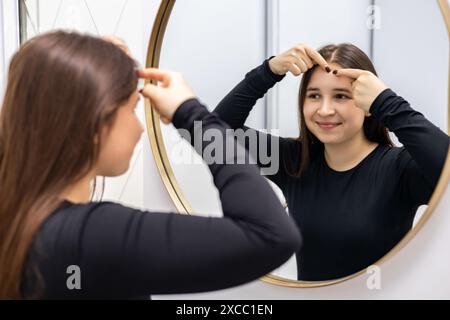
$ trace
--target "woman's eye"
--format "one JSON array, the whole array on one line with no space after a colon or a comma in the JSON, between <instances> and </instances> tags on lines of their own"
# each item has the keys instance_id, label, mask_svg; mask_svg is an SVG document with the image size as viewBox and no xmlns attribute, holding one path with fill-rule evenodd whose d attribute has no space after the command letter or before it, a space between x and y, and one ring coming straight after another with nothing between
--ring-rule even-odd
<instances>
[{"instance_id":1,"label":"woman's eye","mask_svg":"<svg viewBox=\"0 0 450 320\"><path fill-rule=\"evenodd\" d=\"M310 99L319 99L320 97L320 95L318 94L311 94L307 97Z\"/></svg>"},{"instance_id":2,"label":"woman's eye","mask_svg":"<svg viewBox=\"0 0 450 320\"><path fill-rule=\"evenodd\" d=\"M336 95L336 97L339 101L340 100L350 99L350 97L346 95L341 94L337 94L339 95Z\"/></svg>"}]
</instances>

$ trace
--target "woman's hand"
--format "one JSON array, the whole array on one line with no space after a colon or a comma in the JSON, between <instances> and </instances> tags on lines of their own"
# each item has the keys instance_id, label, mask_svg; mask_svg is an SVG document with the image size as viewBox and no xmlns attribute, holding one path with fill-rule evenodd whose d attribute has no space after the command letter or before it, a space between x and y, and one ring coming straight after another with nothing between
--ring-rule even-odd
<instances>
[{"instance_id":1,"label":"woman's hand","mask_svg":"<svg viewBox=\"0 0 450 320\"><path fill-rule=\"evenodd\" d=\"M156 81L160 83L160 86L152 84L147 84L141 92L142 95L150 99L154 108L158 112L163 123L168 124L172 121L173 115L183 102L195 97L194 93L180 73L160 70L158 69L151 68L139 71L139 77L150 80Z\"/></svg>"},{"instance_id":2,"label":"woman's hand","mask_svg":"<svg viewBox=\"0 0 450 320\"><path fill-rule=\"evenodd\" d=\"M325 59L315 50L311 48L304 44L299 44L293 48L269 60L269 65L272 72L279 75L284 75L288 72L290 72L295 76L299 76L304 73L310 69L316 64L320 66L327 72L331 71Z\"/></svg>"},{"instance_id":3,"label":"woman's hand","mask_svg":"<svg viewBox=\"0 0 450 320\"><path fill-rule=\"evenodd\" d=\"M338 76L346 76L354 79L352 82L353 99L355 102L356 106L362 109L367 112L369 112L371 106L374 101L379 94L388 87L376 76L372 72L364 70L356 69L340 69L338 70L334 70L332 73Z\"/></svg>"}]
</instances>

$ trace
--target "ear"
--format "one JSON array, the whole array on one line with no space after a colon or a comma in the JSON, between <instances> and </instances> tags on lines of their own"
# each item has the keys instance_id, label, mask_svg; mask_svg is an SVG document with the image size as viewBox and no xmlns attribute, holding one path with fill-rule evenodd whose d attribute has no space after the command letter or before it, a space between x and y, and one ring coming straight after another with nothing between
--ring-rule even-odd
<instances>
[{"instance_id":1,"label":"ear","mask_svg":"<svg viewBox=\"0 0 450 320\"><path fill-rule=\"evenodd\" d=\"M98 145L99 143L99 135L97 134L95 134L94 139L94 141L93 141L95 145Z\"/></svg>"},{"instance_id":2,"label":"ear","mask_svg":"<svg viewBox=\"0 0 450 320\"><path fill-rule=\"evenodd\" d=\"M372 114L368 112L366 112L365 116L368 117L372 116Z\"/></svg>"}]
</instances>

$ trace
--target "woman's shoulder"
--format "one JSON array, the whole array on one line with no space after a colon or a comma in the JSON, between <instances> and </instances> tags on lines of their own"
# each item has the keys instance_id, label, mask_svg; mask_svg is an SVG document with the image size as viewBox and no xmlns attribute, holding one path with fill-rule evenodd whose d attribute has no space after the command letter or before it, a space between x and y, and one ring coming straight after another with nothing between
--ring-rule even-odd
<instances>
[{"instance_id":1,"label":"woman's shoulder","mask_svg":"<svg viewBox=\"0 0 450 320\"><path fill-rule=\"evenodd\" d=\"M126 232L128 226L141 217L138 213L144 213L143 211L122 205L122 204L107 201L97 202L91 202L83 204L75 204L64 200L47 218L40 226L35 236L31 252L45 252L50 255L63 256L68 252L77 252L84 243L93 243L108 238L114 238L119 237Z\"/></svg>"},{"instance_id":2,"label":"woman's shoulder","mask_svg":"<svg viewBox=\"0 0 450 320\"><path fill-rule=\"evenodd\" d=\"M390 168L396 171L401 171L410 164L413 159L406 148L403 146L395 146L381 145L378 149L377 155L374 159L382 166L386 169Z\"/></svg>"},{"instance_id":3,"label":"woman's shoulder","mask_svg":"<svg viewBox=\"0 0 450 320\"><path fill-rule=\"evenodd\" d=\"M407 150L404 146L398 146L380 145L378 149L378 153L381 157L386 159L387 160L396 161L400 159L405 157L409 157L409 154Z\"/></svg>"},{"instance_id":4,"label":"woman's shoulder","mask_svg":"<svg viewBox=\"0 0 450 320\"><path fill-rule=\"evenodd\" d=\"M94 202L79 204L67 201L63 201L48 217L40 227L39 234L42 241L47 242L60 241L62 236L66 239L77 239L86 227L93 228L97 227L103 229L107 227L112 227L126 221L132 213L143 212L138 209L131 208L118 203L108 201Z\"/></svg>"},{"instance_id":5,"label":"woman's shoulder","mask_svg":"<svg viewBox=\"0 0 450 320\"><path fill-rule=\"evenodd\" d=\"M61 275L60 270L66 270L67 266L82 263L85 249L95 247L100 250L108 243L115 248L120 248L120 244L133 219L140 215L132 214L140 211L120 204L112 202L92 202L81 204L77 204L67 201L63 201L47 218L40 226L29 249L26 261L26 266L22 291L25 296L34 290L36 275L31 267L38 266L40 274L46 282L50 281L50 286L56 284L52 279Z\"/></svg>"},{"instance_id":6,"label":"woman's shoulder","mask_svg":"<svg viewBox=\"0 0 450 320\"><path fill-rule=\"evenodd\" d=\"M107 211L111 212L133 210L132 208L129 208L119 203L108 201L95 201L84 203L74 203L67 200L63 200L60 204L49 217L51 219L60 219L71 216L76 217L84 216L89 214Z\"/></svg>"}]
</instances>

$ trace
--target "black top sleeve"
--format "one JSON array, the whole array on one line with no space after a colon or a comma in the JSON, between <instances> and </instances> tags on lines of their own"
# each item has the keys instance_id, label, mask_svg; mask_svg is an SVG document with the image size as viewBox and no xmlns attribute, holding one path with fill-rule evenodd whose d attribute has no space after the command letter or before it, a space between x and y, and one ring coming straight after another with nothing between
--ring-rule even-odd
<instances>
[{"instance_id":1,"label":"black top sleeve","mask_svg":"<svg viewBox=\"0 0 450 320\"><path fill-rule=\"evenodd\" d=\"M248 72L243 80L238 84L233 89L217 106L214 111L233 128L242 128L250 112L258 99L262 98L276 83L284 79L285 75L281 76L272 72L269 66L269 59L266 59L263 64Z\"/></svg>"},{"instance_id":2,"label":"black top sleeve","mask_svg":"<svg viewBox=\"0 0 450 320\"><path fill-rule=\"evenodd\" d=\"M301 240L298 228L286 213L268 184L260 175L257 166L249 164L230 164L210 163L209 167L220 195L224 218L192 216L179 214L141 211L110 202L103 202L71 206L59 210L48 219L39 233L36 252L45 252L40 265L45 284L47 298L133 297L154 294L190 293L221 289L238 285L258 278L270 272L283 263L300 248ZM174 115L173 122L177 128L187 130L193 137L199 129L203 131L214 128L224 133L224 140L233 142L234 138L226 133L227 125L216 115L210 112L195 98L181 105ZM70 265L78 265L81 271L81 290L68 290L66 286L66 268ZM199 128L194 125L194 121L201 121ZM209 143L203 142L201 146L202 151Z\"/></svg>"},{"instance_id":3,"label":"black top sleeve","mask_svg":"<svg viewBox=\"0 0 450 320\"><path fill-rule=\"evenodd\" d=\"M413 203L419 205L427 203L437 184L446 160L450 140L449 136L428 120L419 112L411 108L410 104L401 97L397 95L390 89L386 89L376 98L370 108L369 112L380 122L396 135L399 141L404 145L404 149L399 153L397 164L402 174L401 179L402 189L406 197Z\"/></svg>"},{"instance_id":4,"label":"black top sleeve","mask_svg":"<svg viewBox=\"0 0 450 320\"><path fill-rule=\"evenodd\" d=\"M256 143L250 145L250 140L245 140L245 146L260 168L265 168L269 165L273 165L271 169L278 168L278 170L271 170L267 175L263 169L262 172L268 178L275 183L282 189L285 184L285 178L287 174L284 156L291 153L287 152L288 149L295 149L296 158L299 158L299 153L298 143L292 139L279 137L250 128L244 125L245 122L258 99L262 98L267 92L271 88L285 77L285 75L278 75L272 72L269 66L269 57L263 64L248 72L243 80L225 96L215 109L214 111L223 120L234 129L241 128L250 136L255 136ZM268 158L270 158L271 163L268 163Z\"/></svg>"}]
</instances>

